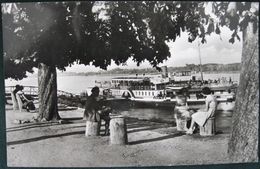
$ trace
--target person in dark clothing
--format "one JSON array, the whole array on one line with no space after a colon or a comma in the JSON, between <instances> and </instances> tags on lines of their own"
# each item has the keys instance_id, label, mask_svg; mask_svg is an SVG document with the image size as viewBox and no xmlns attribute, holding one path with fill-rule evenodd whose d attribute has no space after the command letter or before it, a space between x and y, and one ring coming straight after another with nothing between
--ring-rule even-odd
<instances>
[{"instance_id":1,"label":"person in dark clothing","mask_svg":"<svg viewBox=\"0 0 260 169\"><path fill-rule=\"evenodd\" d=\"M88 121L96 122L100 122L102 118L105 122L105 135L108 135L109 133L109 126L110 118L109 113L111 112L111 108L104 106L104 103L99 98L99 93L100 91L98 87L94 87L91 91L92 93L87 99L85 106L84 116L83 119L85 119Z\"/></svg>"},{"instance_id":2,"label":"person in dark clothing","mask_svg":"<svg viewBox=\"0 0 260 169\"><path fill-rule=\"evenodd\" d=\"M99 97L98 99L99 93L99 89L98 87L94 87L91 91L92 92L90 96L88 97L86 102L85 105L84 117L82 117L88 121L93 121L95 122L100 121L100 116L97 114L99 109L100 109L99 104Z\"/></svg>"}]
</instances>

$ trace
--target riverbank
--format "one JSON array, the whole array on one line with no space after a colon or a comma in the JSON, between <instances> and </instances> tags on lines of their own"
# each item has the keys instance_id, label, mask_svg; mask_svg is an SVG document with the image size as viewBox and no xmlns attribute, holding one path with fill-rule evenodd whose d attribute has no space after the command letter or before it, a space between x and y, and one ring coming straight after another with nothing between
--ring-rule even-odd
<instances>
[{"instance_id":1,"label":"riverbank","mask_svg":"<svg viewBox=\"0 0 260 169\"><path fill-rule=\"evenodd\" d=\"M102 136L104 125L101 129L101 136L95 137L85 137L85 121L81 120L83 109L72 111L61 111L60 114L62 118L69 120L69 124L48 123L50 122L18 124L13 122L18 119L23 120L30 119L37 114L33 113L14 111L7 105L6 110L7 140L7 163L9 167L104 167L127 166L161 166L184 165L207 164L214 164L229 163L227 156L227 148L229 133L217 128L218 134L212 137L202 137L197 134L191 136L178 132L174 123L166 123L154 122L146 120L139 120L136 118L126 118L128 139L129 144L125 146L113 146L109 145L109 136Z\"/></svg>"}]
</instances>

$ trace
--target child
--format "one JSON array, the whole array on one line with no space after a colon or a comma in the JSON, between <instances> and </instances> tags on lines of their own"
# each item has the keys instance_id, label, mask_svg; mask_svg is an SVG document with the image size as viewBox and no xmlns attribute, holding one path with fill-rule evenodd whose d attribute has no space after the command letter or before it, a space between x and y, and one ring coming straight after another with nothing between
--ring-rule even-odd
<instances>
[{"instance_id":1,"label":"child","mask_svg":"<svg viewBox=\"0 0 260 169\"><path fill-rule=\"evenodd\" d=\"M188 108L187 102L188 92L186 88L182 88L181 90L176 93L177 94L176 97L176 103L174 111L174 114L177 124L179 121L180 120L185 120L187 125L187 122L188 121L191 119L191 112L189 110L189 106ZM186 124L184 127L185 132L186 131L188 130L187 126ZM177 129L179 127L178 124L177 125Z\"/></svg>"}]
</instances>

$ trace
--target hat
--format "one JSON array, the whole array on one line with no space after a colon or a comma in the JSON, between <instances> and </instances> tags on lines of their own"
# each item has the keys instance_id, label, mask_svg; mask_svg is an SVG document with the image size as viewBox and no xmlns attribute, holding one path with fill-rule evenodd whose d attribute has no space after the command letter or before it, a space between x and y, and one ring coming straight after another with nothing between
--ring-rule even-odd
<instances>
[{"instance_id":1,"label":"hat","mask_svg":"<svg viewBox=\"0 0 260 169\"><path fill-rule=\"evenodd\" d=\"M99 87L95 86L96 87L93 87L91 91L92 93L97 92L99 92Z\"/></svg>"}]
</instances>

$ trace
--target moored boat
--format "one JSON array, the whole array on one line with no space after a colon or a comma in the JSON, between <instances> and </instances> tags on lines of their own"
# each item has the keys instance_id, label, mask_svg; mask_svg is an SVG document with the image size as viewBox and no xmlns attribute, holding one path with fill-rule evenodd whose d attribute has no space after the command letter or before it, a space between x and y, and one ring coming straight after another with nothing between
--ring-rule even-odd
<instances>
[{"instance_id":1,"label":"moored boat","mask_svg":"<svg viewBox=\"0 0 260 169\"><path fill-rule=\"evenodd\" d=\"M230 81L226 83L210 82L203 82L200 80L196 80L196 78L192 76L188 79L176 81L171 79L167 74L164 74L160 76L136 76L120 77L112 78L110 85L107 92L109 97L124 98L130 100L136 104L141 106L164 107L174 107L176 100L176 92L184 87L188 89L190 96L187 101L189 106L197 107L205 104L205 98L201 95L201 91L203 87L209 87L214 93L219 103L227 105L228 109L232 109L234 107L235 95L237 85ZM187 72L183 75L187 75Z\"/></svg>"}]
</instances>

